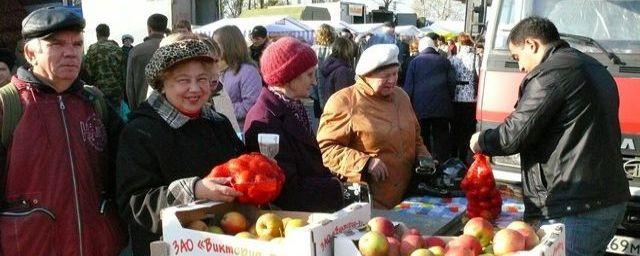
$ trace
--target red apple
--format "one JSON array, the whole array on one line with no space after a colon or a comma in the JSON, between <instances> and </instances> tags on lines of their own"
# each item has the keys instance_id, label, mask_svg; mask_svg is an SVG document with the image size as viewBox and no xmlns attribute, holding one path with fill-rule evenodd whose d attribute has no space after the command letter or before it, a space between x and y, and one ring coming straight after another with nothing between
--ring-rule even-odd
<instances>
[{"instance_id":1,"label":"red apple","mask_svg":"<svg viewBox=\"0 0 640 256\"><path fill-rule=\"evenodd\" d=\"M416 235L421 236L420 231L418 229L412 228L410 229L406 232L405 233L404 235L403 233L403 237L407 235Z\"/></svg>"},{"instance_id":2,"label":"red apple","mask_svg":"<svg viewBox=\"0 0 640 256\"><path fill-rule=\"evenodd\" d=\"M234 235L240 232L247 230L248 224L247 220L241 213L235 212L227 212L222 218L220 222L221 226L225 233L230 235Z\"/></svg>"},{"instance_id":3,"label":"red apple","mask_svg":"<svg viewBox=\"0 0 640 256\"><path fill-rule=\"evenodd\" d=\"M524 250L525 246L525 241L523 236L518 232L514 230L508 229L503 229L499 231L494 235L493 244L493 250L495 255L501 255L513 252Z\"/></svg>"},{"instance_id":4,"label":"red apple","mask_svg":"<svg viewBox=\"0 0 640 256\"><path fill-rule=\"evenodd\" d=\"M261 240L270 240L276 237L281 237L283 234L283 225L282 221L278 215L271 213L267 213L260 216L256 222L256 232L258 236Z\"/></svg>"},{"instance_id":5,"label":"red apple","mask_svg":"<svg viewBox=\"0 0 640 256\"><path fill-rule=\"evenodd\" d=\"M476 217L469 220L465 225L463 230L463 234L472 236L476 237L479 241L482 247L488 246L493 238L494 231L493 226L490 222L483 218L479 217Z\"/></svg>"},{"instance_id":6,"label":"red apple","mask_svg":"<svg viewBox=\"0 0 640 256\"><path fill-rule=\"evenodd\" d=\"M389 237L394 236L394 226L392 222L387 219L383 217L374 217L368 222L368 226L369 226L371 231L374 231L382 234L386 237Z\"/></svg>"},{"instance_id":7,"label":"red apple","mask_svg":"<svg viewBox=\"0 0 640 256\"><path fill-rule=\"evenodd\" d=\"M401 244L399 240L394 237L387 237L387 240L389 244L389 248L387 256L400 256L400 248Z\"/></svg>"},{"instance_id":8,"label":"red apple","mask_svg":"<svg viewBox=\"0 0 640 256\"><path fill-rule=\"evenodd\" d=\"M449 242L447 246L450 247L462 247L470 250L473 254L474 255L479 255L482 251L482 247L478 239L473 236L469 235L464 235L464 234L460 236Z\"/></svg>"},{"instance_id":9,"label":"red apple","mask_svg":"<svg viewBox=\"0 0 640 256\"><path fill-rule=\"evenodd\" d=\"M440 246L444 248L446 247L446 243L441 238L434 236L423 236L424 243L425 247Z\"/></svg>"},{"instance_id":10,"label":"red apple","mask_svg":"<svg viewBox=\"0 0 640 256\"><path fill-rule=\"evenodd\" d=\"M428 247L428 250L432 252L434 256L443 256L445 255L445 251L444 247L440 246L430 246L432 247Z\"/></svg>"},{"instance_id":11,"label":"red apple","mask_svg":"<svg viewBox=\"0 0 640 256\"><path fill-rule=\"evenodd\" d=\"M407 256L411 254L414 251L418 249L423 248L423 241L421 236L417 235L407 235L402 239L401 244L401 255L403 256Z\"/></svg>"},{"instance_id":12,"label":"red apple","mask_svg":"<svg viewBox=\"0 0 640 256\"><path fill-rule=\"evenodd\" d=\"M505 228L509 229L514 230L521 234L524 237L525 241L525 250L530 250L539 244L540 240L534 229L529 225L525 222L521 221L515 221L511 223Z\"/></svg>"},{"instance_id":13,"label":"red apple","mask_svg":"<svg viewBox=\"0 0 640 256\"><path fill-rule=\"evenodd\" d=\"M386 238L383 234L374 231L370 231L361 237L358 243L359 250L363 256L386 256L389 250L389 244Z\"/></svg>"},{"instance_id":14,"label":"red apple","mask_svg":"<svg viewBox=\"0 0 640 256\"><path fill-rule=\"evenodd\" d=\"M459 246L451 246L453 247L448 247L445 256L472 256L474 255L472 251L466 248Z\"/></svg>"},{"instance_id":15,"label":"red apple","mask_svg":"<svg viewBox=\"0 0 640 256\"><path fill-rule=\"evenodd\" d=\"M430 250L422 248L420 248L411 253L410 256L434 256L434 255Z\"/></svg>"}]
</instances>

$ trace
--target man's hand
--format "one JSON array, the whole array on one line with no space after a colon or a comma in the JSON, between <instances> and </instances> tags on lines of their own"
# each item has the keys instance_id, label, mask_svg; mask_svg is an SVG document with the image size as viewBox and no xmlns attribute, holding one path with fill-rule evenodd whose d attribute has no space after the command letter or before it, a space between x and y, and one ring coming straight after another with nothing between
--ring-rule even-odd
<instances>
[{"instance_id":1,"label":"man's hand","mask_svg":"<svg viewBox=\"0 0 640 256\"><path fill-rule=\"evenodd\" d=\"M219 177L217 178L204 178L196 182L194 192L196 199L209 199L215 201L232 202L237 196L241 196L243 194L229 186L231 179L230 177Z\"/></svg>"},{"instance_id":2,"label":"man's hand","mask_svg":"<svg viewBox=\"0 0 640 256\"><path fill-rule=\"evenodd\" d=\"M388 176L388 170L385 164L380 159L376 158L371 158L371 159L368 166L368 171L371 175L375 181L381 181L385 180Z\"/></svg>"},{"instance_id":3,"label":"man's hand","mask_svg":"<svg viewBox=\"0 0 640 256\"><path fill-rule=\"evenodd\" d=\"M477 133L473 134L470 140L470 149L471 149L473 153L479 153L481 150L478 140L479 138L480 132L475 132Z\"/></svg>"}]
</instances>

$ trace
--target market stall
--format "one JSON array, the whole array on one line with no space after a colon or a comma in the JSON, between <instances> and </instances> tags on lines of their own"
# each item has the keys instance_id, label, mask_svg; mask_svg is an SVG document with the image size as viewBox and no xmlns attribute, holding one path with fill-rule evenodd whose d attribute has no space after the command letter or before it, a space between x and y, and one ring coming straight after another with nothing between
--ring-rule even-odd
<instances>
[{"instance_id":1,"label":"market stall","mask_svg":"<svg viewBox=\"0 0 640 256\"><path fill-rule=\"evenodd\" d=\"M260 25L266 27L269 37L291 36L305 41L308 43L313 43L313 29L297 20L288 16L260 16L262 17L240 18L226 18L194 29L194 33L202 33L212 37L215 30L221 27L229 25L237 26L246 38L248 38L253 27Z\"/></svg>"},{"instance_id":2,"label":"market stall","mask_svg":"<svg viewBox=\"0 0 640 256\"><path fill-rule=\"evenodd\" d=\"M440 35L445 37L447 40L458 35L460 33L464 31L464 22L454 21L436 21L429 26L418 29L425 34L430 32L434 32Z\"/></svg>"}]
</instances>

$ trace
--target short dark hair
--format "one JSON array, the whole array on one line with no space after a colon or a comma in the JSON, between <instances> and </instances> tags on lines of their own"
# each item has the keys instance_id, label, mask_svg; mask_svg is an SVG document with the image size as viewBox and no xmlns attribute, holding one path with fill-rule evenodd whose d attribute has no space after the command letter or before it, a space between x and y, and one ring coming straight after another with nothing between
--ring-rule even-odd
<instances>
[{"instance_id":1,"label":"short dark hair","mask_svg":"<svg viewBox=\"0 0 640 256\"><path fill-rule=\"evenodd\" d=\"M340 36L348 39L351 40L353 39L353 34L349 29L345 28L344 28L340 30Z\"/></svg>"},{"instance_id":2,"label":"short dark hair","mask_svg":"<svg viewBox=\"0 0 640 256\"><path fill-rule=\"evenodd\" d=\"M522 45L526 38L533 38L538 39L544 44L551 43L560 40L559 32L554 24L548 19L536 16L532 16L526 18L522 20L517 24L513 27L508 37L508 42L514 45Z\"/></svg>"},{"instance_id":3,"label":"short dark hair","mask_svg":"<svg viewBox=\"0 0 640 256\"><path fill-rule=\"evenodd\" d=\"M397 27L396 26L395 22L391 21L387 21L383 23L383 26L393 28Z\"/></svg>"},{"instance_id":4,"label":"short dark hair","mask_svg":"<svg viewBox=\"0 0 640 256\"><path fill-rule=\"evenodd\" d=\"M268 33L267 29L263 26L259 25L253 28L251 32L251 37L254 38L266 38Z\"/></svg>"},{"instance_id":5,"label":"short dark hair","mask_svg":"<svg viewBox=\"0 0 640 256\"><path fill-rule=\"evenodd\" d=\"M425 36L431 38L435 43L439 38L440 36L436 33L434 32L430 32L425 35Z\"/></svg>"},{"instance_id":6,"label":"short dark hair","mask_svg":"<svg viewBox=\"0 0 640 256\"><path fill-rule=\"evenodd\" d=\"M153 14L148 18L147 22L147 26L152 30L156 32L164 33L167 29L167 26L168 18L164 15L156 13L157 14Z\"/></svg>"},{"instance_id":7,"label":"short dark hair","mask_svg":"<svg viewBox=\"0 0 640 256\"><path fill-rule=\"evenodd\" d=\"M96 28L96 35L99 37L107 37L107 39L110 35L110 29L108 25L104 24L99 24Z\"/></svg>"}]
</instances>

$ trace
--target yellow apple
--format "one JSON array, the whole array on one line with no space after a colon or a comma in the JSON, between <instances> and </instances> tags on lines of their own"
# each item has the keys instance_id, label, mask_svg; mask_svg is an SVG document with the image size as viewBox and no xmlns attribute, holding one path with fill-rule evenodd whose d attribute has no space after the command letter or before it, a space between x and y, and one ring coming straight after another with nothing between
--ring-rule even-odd
<instances>
[{"instance_id":1,"label":"yellow apple","mask_svg":"<svg viewBox=\"0 0 640 256\"><path fill-rule=\"evenodd\" d=\"M282 221L278 215L271 213L267 213L260 216L256 222L256 231L259 238L263 240L270 240L276 237L281 237L283 234L283 225Z\"/></svg>"},{"instance_id":2,"label":"yellow apple","mask_svg":"<svg viewBox=\"0 0 640 256\"><path fill-rule=\"evenodd\" d=\"M292 232L291 230L301 227L306 226L307 223L301 219L290 219L286 225L285 223L285 228L284 233L285 237Z\"/></svg>"}]
</instances>

